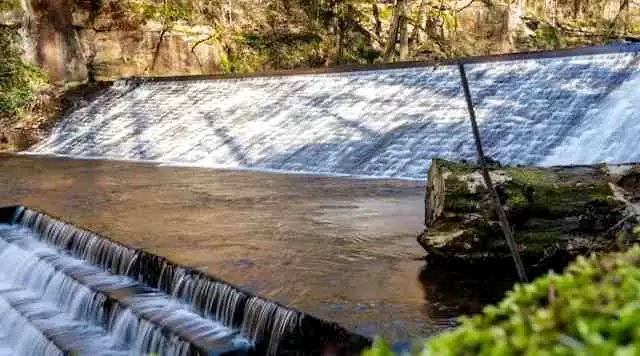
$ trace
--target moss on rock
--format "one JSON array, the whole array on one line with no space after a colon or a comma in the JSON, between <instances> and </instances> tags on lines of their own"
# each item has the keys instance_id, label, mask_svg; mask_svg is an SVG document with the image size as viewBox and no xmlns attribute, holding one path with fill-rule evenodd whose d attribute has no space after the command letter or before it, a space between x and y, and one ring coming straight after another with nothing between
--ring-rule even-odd
<instances>
[{"instance_id":1,"label":"moss on rock","mask_svg":"<svg viewBox=\"0 0 640 356\"><path fill-rule=\"evenodd\" d=\"M535 167L505 167L495 164L490 167L490 174L513 229L520 252L527 263L537 264L559 253L579 254L588 251L605 251L615 247L615 240L609 230L627 214L625 203L617 199L610 186L613 180L605 166L584 166L541 168ZM429 261L437 263L472 263L489 259L509 261L510 257L494 208L478 167L464 162L460 163L434 159L429 175L426 203L425 230L417 239L429 254Z\"/></svg>"}]
</instances>

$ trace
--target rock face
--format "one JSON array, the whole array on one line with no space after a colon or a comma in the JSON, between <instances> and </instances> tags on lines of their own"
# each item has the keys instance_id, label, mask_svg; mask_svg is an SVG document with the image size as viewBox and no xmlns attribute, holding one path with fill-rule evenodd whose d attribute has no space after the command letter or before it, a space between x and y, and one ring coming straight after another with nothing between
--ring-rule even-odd
<instances>
[{"instance_id":1,"label":"rock face","mask_svg":"<svg viewBox=\"0 0 640 356\"><path fill-rule=\"evenodd\" d=\"M144 8L164 3L156 0L125 1L119 0L3 0L0 4L0 26L20 27L27 59L45 69L52 82L81 82L87 79L108 80L131 75L177 75L237 71L248 71L319 66L334 63L373 61L386 41L385 34L391 22L393 3L385 0L353 2L353 15L358 19L346 39L351 52L348 58L335 59L336 40L331 16L338 8L328 2L316 1L312 12L308 1L295 1L283 7L268 1L245 0L223 1L167 1L171 12L195 14L183 17L168 13L170 25L163 24L162 16L150 15ZM411 28L412 58L421 59L557 48L607 42L609 38L636 38L639 33L640 6L635 2L609 0L593 3L561 3L544 0L524 2L497 1L461 2L448 0L434 8L426 1L409 1L412 22L422 22L420 31Z\"/></svg>"},{"instance_id":2,"label":"rock face","mask_svg":"<svg viewBox=\"0 0 640 356\"><path fill-rule=\"evenodd\" d=\"M164 26L157 22L136 17L117 8L106 6L94 13L91 1L51 0L47 1L22 1L21 8L10 11L0 11L0 26L16 27L20 29L26 59L41 67L48 75L49 81L53 83L83 82L88 79L109 80L126 76L147 74L168 75L199 74L215 72L218 68L216 62L221 50L214 44L205 41L215 32L211 26L174 23L159 42ZM152 69L153 57L158 56Z\"/></svg>"},{"instance_id":3,"label":"rock face","mask_svg":"<svg viewBox=\"0 0 640 356\"><path fill-rule=\"evenodd\" d=\"M640 198L638 177L640 166L582 166L543 168L523 167L502 167L493 165L489 170L510 222L523 260L530 265L544 262L560 255L571 256L588 252L616 249L629 238L628 225L633 230L640 212L633 201ZM418 241L428 253L428 261L434 262L466 264L490 260L499 261L510 261L510 255L490 198L478 167L464 163L457 163L441 160L434 160L429 172L425 203L425 231L418 237Z\"/></svg>"}]
</instances>

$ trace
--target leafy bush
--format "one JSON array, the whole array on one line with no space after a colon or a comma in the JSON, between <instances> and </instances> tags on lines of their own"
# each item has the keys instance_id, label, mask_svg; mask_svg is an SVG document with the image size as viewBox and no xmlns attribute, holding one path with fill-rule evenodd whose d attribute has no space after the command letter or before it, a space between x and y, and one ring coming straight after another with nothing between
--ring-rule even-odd
<instances>
[{"instance_id":1,"label":"leafy bush","mask_svg":"<svg viewBox=\"0 0 640 356\"><path fill-rule=\"evenodd\" d=\"M44 76L36 67L26 63L22 60L19 49L16 44L16 33L9 29L0 27L0 116L6 116L14 118L19 117L32 96L35 87L44 81Z\"/></svg>"},{"instance_id":2,"label":"leafy bush","mask_svg":"<svg viewBox=\"0 0 640 356\"><path fill-rule=\"evenodd\" d=\"M0 11L10 11L17 10L21 9L20 0L3 0L1 1L0 2Z\"/></svg>"},{"instance_id":3,"label":"leafy bush","mask_svg":"<svg viewBox=\"0 0 640 356\"><path fill-rule=\"evenodd\" d=\"M550 274L531 283L516 286L498 306L487 306L482 314L469 318L462 318L462 325L454 330L437 336L427 341L423 350L415 353L425 355L564 355L640 355L640 247L636 246L625 253L614 254L602 257L580 258L570 266L562 275ZM385 356L394 354L384 341L378 340L372 349L365 352L366 356Z\"/></svg>"},{"instance_id":4,"label":"leafy bush","mask_svg":"<svg viewBox=\"0 0 640 356\"><path fill-rule=\"evenodd\" d=\"M166 24L171 24L171 23L183 20L188 20L195 15L196 9L187 2L169 1L161 3L157 3L152 1L141 1L131 1L129 4L130 10L145 20L159 20Z\"/></svg>"}]
</instances>

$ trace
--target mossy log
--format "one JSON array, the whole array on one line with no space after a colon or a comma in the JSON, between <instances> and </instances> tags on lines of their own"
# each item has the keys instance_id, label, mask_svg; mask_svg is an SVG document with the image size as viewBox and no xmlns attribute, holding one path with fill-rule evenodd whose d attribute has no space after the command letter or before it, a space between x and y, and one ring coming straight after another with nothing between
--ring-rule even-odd
<instances>
[{"instance_id":1,"label":"mossy log","mask_svg":"<svg viewBox=\"0 0 640 356\"><path fill-rule=\"evenodd\" d=\"M530 266L561 257L568 257L591 252L615 250L632 239L638 223L636 206L640 193L640 165L612 166L602 165L541 168L537 167L505 167L495 164L490 166L490 174L514 232L519 251L526 264ZM418 241L427 252L429 262L458 263L466 264L489 260L509 262L511 258L491 200L478 166L435 159L429 172L425 203L425 231L418 237Z\"/></svg>"}]
</instances>

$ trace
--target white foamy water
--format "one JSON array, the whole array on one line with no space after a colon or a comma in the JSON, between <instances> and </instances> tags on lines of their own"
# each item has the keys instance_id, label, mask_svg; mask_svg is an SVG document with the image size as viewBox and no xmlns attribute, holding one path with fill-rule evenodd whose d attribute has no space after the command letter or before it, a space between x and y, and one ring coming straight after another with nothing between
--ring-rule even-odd
<instances>
[{"instance_id":1,"label":"white foamy water","mask_svg":"<svg viewBox=\"0 0 640 356\"><path fill-rule=\"evenodd\" d=\"M541 162L545 165L557 165L569 162L587 164L611 161L615 161L619 163L640 162L640 148L638 144L640 140L640 73L636 73L632 77L617 88L596 108L586 114L587 118L574 128L564 141L555 148L550 155Z\"/></svg>"},{"instance_id":2,"label":"white foamy water","mask_svg":"<svg viewBox=\"0 0 640 356\"><path fill-rule=\"evenodd\" d=\"M331 74L201 81L121 82L87 106L70 113L48 138L29 151L36 153L119 159L150 160L209 167L242 168L423 179L431 158L473 159L475 152L457 67L443 66ZM513 164L570 164L600 161L618 162L640 160L640 150L636 149L638 99L640 60L636 53L619 53L474 64L467 68L481 131L488 155L502 162Z\"/></svg>"},{"instance_id":3,"label":"white foamy water","mask_svg":"<svg viewBox=\"0 0 640 356\"><path fill-rule=\"evenodd\" d=\"M303 319L306 325L319 325L322 321L256 296L252 296L232 286L184 267L178 266L160 257L122 245L25 207L14 207L10 224L0 224L0 257L5 263L0 265L0 300L25 321L24 330L34 330L44 338L43 346L51 345L65 352L92 355L127 353L140 354L151 353L170 356L200 354L244 354L250 350L258 354L275 355L297 334ZM0 325L0 354L2 350L2 325ZM332 340L329 334L324 342L341 342Z\"/></svg>"},{"instance_id":4,"label":"white foamy water","mask_svg":"<svg viewBox=\"0 0 640 356\"><path fill-rule=\"evenodd\" d=\"M237 350L245 350L250 347L250 342L239 335L239 330L232 330L215 321L200 316L178 300L126 277L112 274L76 258L66 255L39 241L31 231L23 227L0 224L0 258L3 262L0 266L0 311L4 310L12 316L14 327L0 322L0 343L6 344L8 350L20 350L15 355L46 355L53 350L60 348L64 351L80 355L137 355L153 353L160 355L188 355L192 351L190 341L212 353L221 353ZM18 328L18 333L24 333L26 339L16 344L4 341L3 335L11 335L11 328ZM118 303L109 307L106 296L114 293L119 295Z\"/></svg>"}]
</instances>

